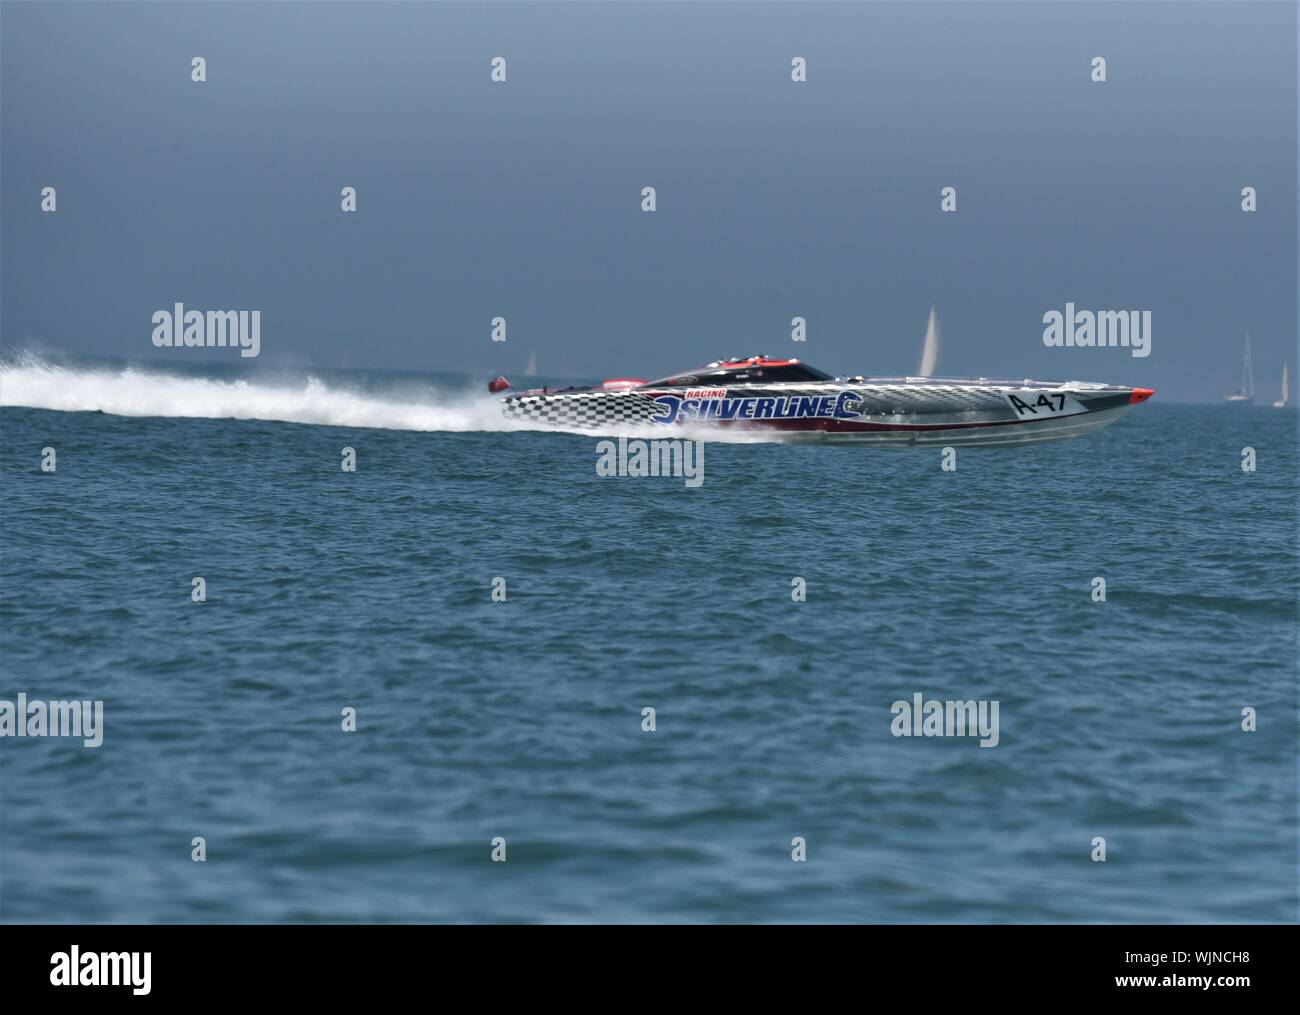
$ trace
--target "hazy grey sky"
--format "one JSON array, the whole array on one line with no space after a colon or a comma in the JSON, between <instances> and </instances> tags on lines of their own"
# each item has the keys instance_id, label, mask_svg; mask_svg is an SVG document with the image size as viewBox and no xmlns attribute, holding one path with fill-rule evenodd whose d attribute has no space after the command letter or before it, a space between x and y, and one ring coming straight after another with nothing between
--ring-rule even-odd
<instances>
[{"instance_id":1,"label":"hazy grey sky","mask_svg":"<svg viewBox=\"0 0 1300 1015\"><path fill-rule=\"evenodd\" d=\"M1081 378L1147 385L1169 398L1216 399L1237 382L1242 332L1252 332L1260 392L1272 398L1284 358L1296 369L1296 5L1288 3L1000 3L4 4L2 9L3 341L89 354L192 361L196 353L153 349L151 314L182 300L189 308L262 310L262 363L519 371L534 349L544 374L657 376L732 352L794 353L831 372L915 372L928 306L937 304L946 343L939 373ZM1152 310L1154 352L1044 348L1042 315L1069 302L1092 310ZM489 319L507 317L509 341L489 342ZM808 344L790 342L789 320L807 318ZM939 190L956 187L958 212L940 212ZM1242 213L1240 189L1257 187L1259 211ZM491 57L507 58L507 83L489 80ZM57 187L58 212L40 212L43 186ZM339 191L357 187L358 212L341 212ZM790 81L792 57L808 59L808 82ZM207 82L190 81L191 57L207 59ZM658 211L642 213L640 190L657 188ZM1107 82L1090 80L1092 57L1107 58Z\"/></svg>"}]
</instances>

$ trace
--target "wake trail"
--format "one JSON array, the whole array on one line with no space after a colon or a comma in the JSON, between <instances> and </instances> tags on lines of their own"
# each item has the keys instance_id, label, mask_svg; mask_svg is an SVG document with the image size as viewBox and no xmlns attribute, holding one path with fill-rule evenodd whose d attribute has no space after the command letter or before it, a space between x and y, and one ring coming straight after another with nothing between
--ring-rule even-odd
<instances>
[{"instance_id":1,"label":"wake trail","mask_svg":"<svg viewBox=\"0 0 1300 1015\"><path fill-rule=\"evenodd\" d=\"M415 395L366 392L328 383L310 375L297 380L224 379L184 376L132 366L108 370L56 365L29 356L14 362L0 363L0 406L36 408L60 411L100 411L118 416L253 420L400 430L461 432L518 429L501 416L500 407L493 399L465 392L451 393L430 388Z\"/></svg>"},{"instance_id":2,"label":"wake trail","mask_svg":"<svg viewBox=\"0 0 1300 1015\"><path fill-rule=\"evenodd\" d=\"M408 383L393 391L365 391L308 375L289 379L224 379L182 375L136 366L101 369L55 364L29 354L10 361L0 361L0 407L17 407L74 412L99 412L126 417L146 417L249 420L422 432L467 432L556 431L595 436L634 436L748 443L770 439L755 433L684 430L679 427L626 427L597 430L544 427L528 421L505 419L496 397L463 390L455 391Z\"/></svg>"}]
</instances>

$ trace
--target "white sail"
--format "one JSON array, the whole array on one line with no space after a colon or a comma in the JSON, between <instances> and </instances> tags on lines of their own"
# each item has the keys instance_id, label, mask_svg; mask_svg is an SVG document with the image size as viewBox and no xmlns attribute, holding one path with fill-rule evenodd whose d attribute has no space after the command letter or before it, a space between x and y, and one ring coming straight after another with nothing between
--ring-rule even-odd
<instances>
[{"instance_id":1,"label":"white sail","mask_svg":"<svg viewBox=\"0 0 1300 1015\"><path fill-rule=\"evenodd\" d=\"M535 349L531 354L525 369L525 376L536 376L537 372L537 355Z\"/></svg>"},{"instance_id":2,"label":"white sail","mask_svg":"<svg viewBox=\"0 0 1300 1015\"><path fill-rule=\"evenodd\" d=\"M1241 406L1248 406L1253 404L1255 395L1254 389L1253 366L1251 354L1249 333L1246 333L1244 340L1242 384L1235 392L1225 396L1225 403Z\"/></svg>"},{"instance_id":3,"label":"white sail","mask_svg":"<svg viewBox=\"0 0 1300 1015\"><path fill-rule=\"evenodd\" d=\"M1282 376L1281 391L1281 396L1279 400L1273 403L1275 408L1285 408L1289 400L1288 368L1286 363L1284 363Z\"/></svg>"},{"instance_id":4,"label":"white sail","mask_svg":"<svg viewBox=\"0 0 1300 1015\"><path fill-rule=\"evenodd\" d=\"M935 309L932 305L928 321L922 358L917 377L932 377L938 362L941 344L941 338Z\"/></svg>"}]
</instances>

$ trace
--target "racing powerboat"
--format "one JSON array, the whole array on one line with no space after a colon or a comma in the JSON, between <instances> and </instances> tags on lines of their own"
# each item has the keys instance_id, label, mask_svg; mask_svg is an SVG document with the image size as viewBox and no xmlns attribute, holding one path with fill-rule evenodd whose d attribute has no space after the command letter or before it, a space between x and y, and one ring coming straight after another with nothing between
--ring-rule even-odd
<instances>
[{"instance_id":1,"label":"racing powerboat","mask_svg":"<svg viewBox=\"0 0 1300 1015\"><path fill-rule=\"evenodd\" d=\"M1085 382L904 377L830 376L800 361L761 355L718 360L692 371L653 381L617 377L589 387L544 388L505 394L501 400L505 417L543 429L608 433L664 429L664 436L707 437L707 428L755 429L776 440L912 445L1002 445L1032 443L1074 437L1108 425L1154 394L1152 389ZM488 384L497 395L510 389L509 381L500 376Z\"/></svg>"}]
</instances>

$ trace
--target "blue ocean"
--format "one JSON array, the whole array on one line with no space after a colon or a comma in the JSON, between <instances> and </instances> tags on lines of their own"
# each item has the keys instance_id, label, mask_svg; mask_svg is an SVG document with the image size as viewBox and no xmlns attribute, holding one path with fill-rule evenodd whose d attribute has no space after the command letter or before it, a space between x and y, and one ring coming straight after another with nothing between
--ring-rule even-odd
<instances>
[{"instance_id":1,"label":"blue ocean","mask_svg":"<svg viewBox=\"0 0 1300 1015\"><path fill-rule=\"evenodd\" d=\"M1149 402L1100 433L1036 447L959 450L955 472L940 469L940 451L718 442L704 445L703 479L598 476L596 437L506 430L477 377L176 369L26 359L0 367L0 533L0 698L103 700L103 744L50 736L0 739L0 918L8 922L1042 922L1291 921L1297 917L1297 421L1295 411ZM893 703L923 699L997 701L999 738L895 736Z\"/></svg>"}]
</instances>

